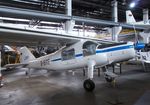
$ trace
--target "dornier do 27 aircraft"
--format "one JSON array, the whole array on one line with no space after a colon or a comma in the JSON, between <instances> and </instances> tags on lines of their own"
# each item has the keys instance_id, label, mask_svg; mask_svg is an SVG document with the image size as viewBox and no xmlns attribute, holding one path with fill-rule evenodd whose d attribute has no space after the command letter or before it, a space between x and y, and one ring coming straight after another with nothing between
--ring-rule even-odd
<instances>
[{"instance_id":1,"label":"dornier do 27 aircraft","mask_svg":"<svg viewBox=\"0 0 150 105\"><path fill-rule=\"evenodd\" d=\"M143 48L144 48L144 44L139 43L137 44L131 43L133 42L124 43L104 44L99 43L92 41L82 40L78 42L77 43L64 47L52 54L51 54L37 58L35 58L29 50L25 47L20 48L21 58L21 63L19 64L9 64L5 66L7 68L12 67L23 66L27 68L44 69L52 70L56 70L60 71L63 70L67 70L81 68L87 67L87 78L84 82L83 85L86 91L93 91L95 87L95 84L93 80L94 67L96 66L101 67L103 68L104 76L108 81L113 81L114 77L114 74L110 72L106 71L108 70L104 67L109 64L123 61L128 60L134 58L136 54L135 51L135 50L139 50Z\"/></svg>"}]
</instances>

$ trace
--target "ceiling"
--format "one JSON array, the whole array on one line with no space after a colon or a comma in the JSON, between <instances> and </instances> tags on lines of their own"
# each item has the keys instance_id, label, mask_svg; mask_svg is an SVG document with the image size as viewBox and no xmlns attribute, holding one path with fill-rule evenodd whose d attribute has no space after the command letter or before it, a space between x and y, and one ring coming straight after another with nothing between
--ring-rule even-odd
<instances>
[{"instance_id":1,"label":"ceiling","mask_svg":"<svg viewBox=\"0 0 150 105\"><path fill-rule=\"evenodd\" d=\"M54 44L65 44L66 42L71 43L75 40L67 37L64 37L61 39L53 35L48 35L51 33L35 32L30 32L28 29L27 31L23 30L16 31L16 29L9 29L0 27L0 32L1 30L0 36L1 36L0 40L0 44L3 43L16 43L26 45L35 45L42 44L44 45L51 44L53 48L54 47L57 46ZM112 0L73 0L73 11L72 11L74 16L88 17L93 18L100 19L109 20L113 19L111 17L111 4ZM37 10L47 12L58 13L65 14L65 1L67 0L0 0L0 6L8 6L22 8L26 9ZM134 16L135 14L136 19L141 20L142 18L142 9L145 8L149 8L150 10L150 2L147 1L149 0L135 0L137 1L137 5L136 8L132 9ZM134 0L118 0L118 5L119 21L121 22L125 21L125 10L129 9L128 4L129 4ZM96 26L95 29L99 30L99 26ZM55 24L57 28L58 25L60 28L60 24ZM9 22L8 19L7 22Z\"/></svg>"},{"instance_id":2,"label":"ceiling","mask_svg":"<svg viewBox=\"0 0 150 105\"><path fill-rule=\"evenodd\" d=\"M73 0L73 15L78 16L80 16L94 18L107 20L111 20L111 4L112 0ZM65 13L65 0L8 0L0 0L0 5L10 6L22 8L37 10L42 11L58 13ZM118 0L118 5L119 21L123 22L124 20L125 22L125 10L129 9L129 4L134 1L136 2L136 6L133 10L132 8L133 13L137 20L141 20L142 18L142 10L143 8L147 8L150 9L150 4L149 0Z\"/></svg>"}]
</instances>

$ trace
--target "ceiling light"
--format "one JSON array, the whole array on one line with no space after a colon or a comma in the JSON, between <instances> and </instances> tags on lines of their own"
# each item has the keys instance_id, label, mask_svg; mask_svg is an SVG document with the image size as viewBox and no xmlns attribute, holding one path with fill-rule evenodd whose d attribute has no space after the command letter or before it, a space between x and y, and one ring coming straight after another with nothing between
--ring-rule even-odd
<instances>
[{"instance_id":1,"label":"ceiling light","mask_svg":"<svg viewBox=\"0 0 150 105\"><path fill-rule=\"evenodd\" d=\"M126 0L123 0L122 3L122 5L126 5Z\"/></svg>"},{"instance_id":2,"label":"ceiling light","mask_svg":"<svg viewBox=\"0 0 150 105\"><path fill-rule=\"evenodd\" d=\"M133 2L130 4L130 8L134 8L135 6L135 2Z\"/></svg>"}]
</instances>

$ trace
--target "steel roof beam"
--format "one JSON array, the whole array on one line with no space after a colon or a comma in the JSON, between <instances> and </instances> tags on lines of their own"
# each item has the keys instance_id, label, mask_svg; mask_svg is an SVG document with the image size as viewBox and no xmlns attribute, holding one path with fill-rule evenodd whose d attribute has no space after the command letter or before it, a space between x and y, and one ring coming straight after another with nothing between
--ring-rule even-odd
<instances>
[{"instance_id":1,"label":"steel roof beam","mask_svg":"<svg viewBox=\"0 0 150 105\"><path fill-rule=\"evenodd\" d=\"M75 20L77 24L82 24L83 22L88 25L97 25L112 26L118 26L120 25L127 28L133 28L133 26L132 25L116 22L109 21L96 19L87 18L74 16L67 16L63 14L59 14L47 12L43 12L34 10L23 9L11 7L4 6L0 6L0 16L11 17L16 18L31 19L37 19L45 21L60 22L64 22L68 20ZM144 27L136 26L134 27L137 29L145 29Z\"/></svg>"},{"instance_id":2,"label":"steel roof beam","mask_svg":"<svg viewBox=\"0 0 150 105\"><path fill-rule=\"evenodd\" d=\"M71 19L71 17L61 14L57 14L53 13L45 12L34 10L24 9L12 7L2 6L0 6L0 16L3 16L16 18L31 19L38 19L47 21L51 21L52 18L52 21L62 21Z\"/></svg>"}]
</instances>

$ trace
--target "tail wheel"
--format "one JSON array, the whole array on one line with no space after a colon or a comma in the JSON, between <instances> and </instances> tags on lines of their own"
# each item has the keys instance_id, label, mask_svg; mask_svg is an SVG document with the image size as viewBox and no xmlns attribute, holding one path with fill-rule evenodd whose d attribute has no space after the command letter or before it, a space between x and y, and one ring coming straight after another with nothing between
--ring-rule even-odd
<instances>
[{"instance_id":1,"label":"tail wheel","mask_svg":"<svg viewBox=\"0 0 150 105\"><path fill-rule=\"evenodd\" d=\"M95 88L95 84L92 80L88 79L86 80L85 80L83 85L85 90L88 91L93 91Z\"/></svg>"}]
</instances>

